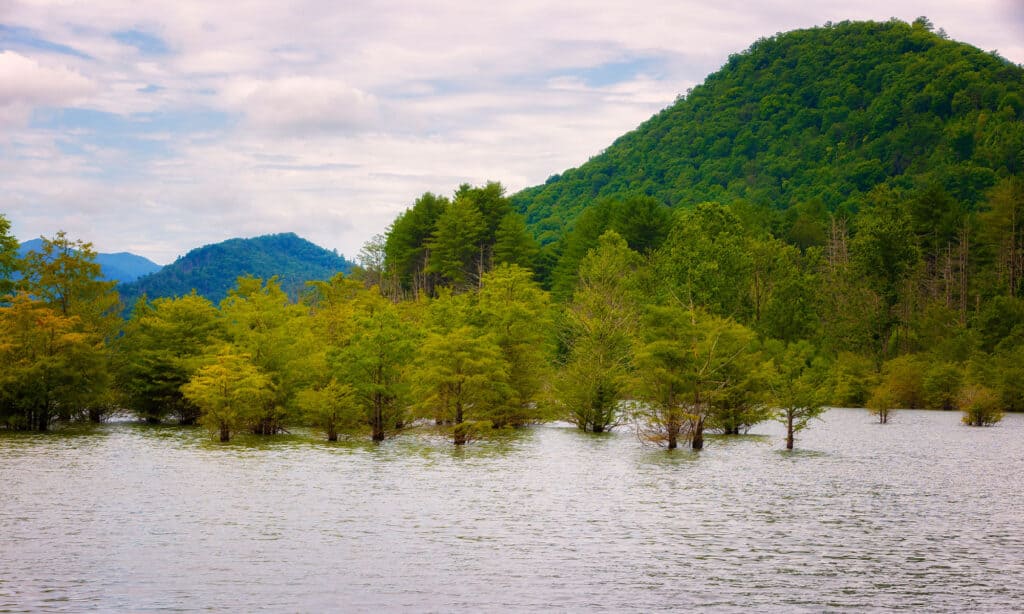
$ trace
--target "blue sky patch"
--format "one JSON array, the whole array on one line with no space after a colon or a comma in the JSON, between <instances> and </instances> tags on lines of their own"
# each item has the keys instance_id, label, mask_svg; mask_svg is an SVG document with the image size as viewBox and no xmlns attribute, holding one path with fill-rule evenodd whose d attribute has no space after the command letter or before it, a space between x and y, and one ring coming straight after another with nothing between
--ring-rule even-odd
<instances>
[{"instance_id":1,"label":"blue sky patch","mask_svg":"<svg viewBox=\"0 0 1024 614\"><path fill-rule=\"evenodd\" d=\"M123 31L114 32L111 36L120 43L135 47L142 55L155 56L166 55L170 50L166 43L158 37L148 33L137 30L125 30Z\"/></svg>"},{"instance_id":2,"label":"blue sky patch","mask_svg":"<svg viewBox=\"0 0 1024 614\"><path fill-rule=\"evenodd\" d=\"M88 55L68 46L50 41L39 37L31 29L20 27L14 27L0 24L0 50L32 49L57 53L87 59L94 59Z\"/></svg>"}]
</instances>

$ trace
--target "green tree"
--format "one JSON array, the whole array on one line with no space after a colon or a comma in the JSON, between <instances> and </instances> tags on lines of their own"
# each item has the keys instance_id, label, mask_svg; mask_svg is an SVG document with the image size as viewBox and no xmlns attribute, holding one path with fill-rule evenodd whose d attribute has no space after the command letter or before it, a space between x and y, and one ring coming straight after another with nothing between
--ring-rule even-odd
<instances>
[{"instance_id":1,"label":"green tree","mask_svg":"<svg viewBox=\"0 0 1024 614\"><path fill-rule=\"evenodd\" d=\"M511 393L507 383L508 371L499 346L491 336L474 327L465 325L443 333L430 333L420 348L414 379L416 395L420 400L420 409L427 415L454 424L453 441L456 445L465 444L476 429L489 425L493 408L501 403Z\"/></svg>"},{"instance_id":2,"label":"green tree","mask_svg":"<svg viewBox=\"0 0 1024 614\"><path fill-rule=\"evenodd\" d=\"M786 449L794 449L794 434L805 429L811 420L819 417L825 411L823 407L825 372L822 364L816 359L814 349L807 341L790 344L783 349L777 350L774 359L774 372L770 388L771 399L776 409L775 419L786 426Z\"/></svg>"},{"instance_id":3,"label":"green tree","mask_svg":"<svg viewBox=\"0 0 1024 614\"><path fill-rule=\"evenodd\" d=\"M485 275L478 296L478 307L484 327L494 338L508 367L510 395L502 404L502 410L494 412L494 426L522 425L542 419L541 402L543 384L550 372L551 344L551 321L548 297L533 281L531 272L516 265L503 264Z\"/></svg>"},{"instance_id":4,"label":"green tree","mask_svg":"<svg viewBox=\"0 0 1024 614\"><path fill-rule=\"evenodd\" d=\"M20 260L18 256L19 243L15 237L10 234L10 223L4 215L0 213L0 297L4 297L12 292L14 288L14 273L20 269Z\"/></svg>"},{"instance_id":5,"label":"green tree","mask_svg":"<svg viewBox=\"0 0 1024 614\"><path fill-rule=\"evenodd\" d=\"M495 240L493 248L493 262L495 266L502 264L516 265L522 268L534 270L539 253L539 246L527 228L522 216L515 213L508 213L500 222L495 232Z\"/></svg>"},{"instance_id":6,"label":"green tree","mask_svg":"<svg viewBox=\"0 0 1024 614\"><path fill-rule=\"evenodd\" d=\"M60 232L52 239L44 238L39 252L31 251L25 257L23 276L19 284L23 290L56 309L64 316L77 316L81 329L92 331L109 338L116 332L120 324L120 301L115 288L116 282L102 281L101 267L95 260L97 255L90 243L69 240L64 232Z\"/></svg>"},{"instance_id":7,"label":"green tree","mask_svg":"<svg viewBox=\"0 0 1024 614\"><path fill-rule=\"evenodd\" d=\"M1012 297L1020 297L1024 287L1024 180L1016 176L1012 176L1003 180L990 191L986 210L980 215L981 233L982 239L991 251L999 286L1006 295Z\"/></svg>"},{"instance_id":8,"label":"green tree","mask_svg":"<svg viewBox=\"0 0 1024 614\"><path fill-rule=\"evenodd\" d=\"M711 424L715 411L730 400L748 379L756 358L753 332L733 321L693 311L678 305L666 307L650 307L643 320L642 344L636 351L636 374L639 385L638 427L644 439L664 445L670 450L676 448L681 437L687 437L692 449L703 449L704 432Z\"/></svg>"},{"instance_id":9,"label":"green tree","mask_svg":"<svg viewBox=\"0 0 1024 614\"><path fill-rule=\"evenodd\" d=\"M139 300L124 327L123 334L112 342L113 361L116 382L124 405L148 422L158 422L171 414L183 424L192 424L199 418L199 409L184 397L181 388L198 368L210 360L209 348L224 342L225 338L217 309L206 299L194 293L178 298L160 298L148 304L144 298Z\"/></svg>"},{"instance_id":10,"label":"green tree","mask_svg":"<svg viewBox=\"0 0 1024 614\"><path fill-rule=\"evenodd\" d=\"M439 275L443 281L455 287L465 287L478 281L488 263L484 239L487 228L487 221L469 198L457 198L444 211L438 219L434 231L428 244L430 255L428 270Z\"/></svg>"},{"instance_id":11,"label":"green tree","mask_svg":"<svg viewBox=\"0 0 1024 614\"><path fill-rule=\"evenodd\" d=\"M218 434L221 442L229 441L233 432L244 426L263 419L266 405L273 402L274 396L273 384L270 378L257 367L248 356L234 352L229 348L224 348L218 355L215 362L199 369L181 389L184 396L203 411L199 422L212 432Z\"/></svg>"},{"instance_id":12,"label":"green tree","mask_svg":"<svg viewBox=\"0 0 1024 614\"><path fill-rule=\"evenodd\" d=\"M700 307L718 316L744 318L752 311L750 297L752 263L745 232L739 218L726 207L717 203L704 203L691 210L679 212L669 235L655 259L657 276L675 297L692 307Z\"/></svg>"},{"instance_id":13,"label":"green tree","mask_svg":"<svg viewBox=\"0 0 1024 614\"><path fill-rule=\"evenodd\" d=\"M619 424L618 406L625 393L625 387L632 368L632 347L640 312L639 277L643 262L641 256L629 248L621 237L613 231L608 231L599 239L598 246L581 262L578 285L565 314L565 343L566 364L558 383L557 397L569 420L585 431L604 432Z\"/></svg>"},{"instance_id":14,"label":"green tree","mask_svg":"<svg viewBox=\"0 0 1024 614\"><path fill-rule=\"evenodd\" d=\"M383 441L389 432L401 427L406 419L406 401L408 394L407 369L413 359L417 337L415 331L404 321L393 304L377 295L363 293L354 302L352 319L353 333L328 353L333 374L352 387L358 405L363 409L364 423L370 426L372 440Z\"/></svg>"},{"instance_id":15,"label":"green tree","mask_svg":"<svg viewBox=\"0 0 1024 614\"><path fill-rule=\"evenodd\" d=\"M956 400L963 382L964 376L963 371L960 366L947 362L934 362L927 367L923 377L922 385L927 407L948 410L955 409Z\"/></svg>"},{"instance_id":16,"label":"green tree","mask_svg":"<svg viewBox=\"0 0 1024 614\"><path fill-rule=\"evenodd\" d=\"M877 416L880 423L885 424L887 423L891 413L898 407L899 403L897 397L892 388L891 382L883 381L873 390L866 406L870 414Z\"/></svg>"},{"instance_id":17,"label":"green tree","mask_svg":"<svg viewBox=\"0 0 1024 614\"><path fill-rule=\"evenodd\" d=\"M431 296L436 277L428 271L430 252L427 244L435 230L436 221L450 205L449 199L429 193L424 194L408 209L397 217L388 230L384 244L385 257L384 261L385 275L389 280L388 287L393 289L395 293L392 297L397 299L402 292L411 293L414 297L424 293Z\"/></svg>"},{"instance_id":18,"label":"green tree","mask_svg":"<svg viewBox=\"0 0 1024 614\"><path fill-rule=\"evenodd\" d=\"M323 385L302 389L297 396L297 403L303 410L307 421L312 425L323 430L326 434L328 441L337 441L339 430L351 428L362 422L357 398L354 389L348 384L339 383L335 378Z\"/></svg>"}]
</instances>

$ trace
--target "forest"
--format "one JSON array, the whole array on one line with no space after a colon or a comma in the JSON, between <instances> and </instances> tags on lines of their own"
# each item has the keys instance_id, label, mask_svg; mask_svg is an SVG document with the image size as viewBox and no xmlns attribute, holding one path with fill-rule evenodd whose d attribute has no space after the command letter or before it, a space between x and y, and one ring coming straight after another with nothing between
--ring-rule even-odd
<instances>
[{"instance_id":1,"label":"forest","mask_svg":"<svg viewBox=\"0 0 1024 614\"><path fill-rule=\"evenodd\" d=\"M777 420L786 426L786 446L828 406L866 407L884 423L899 408L960 410L967 425L993 425L1005 411L1024 411L1024 69L935 33L923 18L915 23L845 23L764 38L678 101L583 165L510 197L500 183L460 186L449 196L425 193L364 247L351 273L309 283L297 299L276 278L242 277L217 305L197 294L133 301L128 318L114 284L103 281L90 244L58 234L21 259L7 219L0 220L0 423L9 429L45 430L57 423L129 411L143 420L202 424L223 442L242 430L270 436L296 426L314 426L328 439L355 435L380 441L414 427L441 427L460 445L500 429L563 419L590 433L628 426L650 444L701 449L708 433L740 434L762 420Z\"/></svg>"}]
</instances>

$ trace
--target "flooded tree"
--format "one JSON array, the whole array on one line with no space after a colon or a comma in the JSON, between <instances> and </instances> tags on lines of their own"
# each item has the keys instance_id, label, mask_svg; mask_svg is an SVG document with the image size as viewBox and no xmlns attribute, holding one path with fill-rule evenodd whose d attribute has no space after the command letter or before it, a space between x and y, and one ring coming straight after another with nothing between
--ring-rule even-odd
<instances>
[{"instance_id":1,"label":"flooded tree","mask_svg":"<svg viewBox=\"0 0 1024 614\"><path fill-rule=\"evenodd\" d=\"M794 435L808 426L811 420L820 416L826 410L823 406L825 370L816 358L813 346L807 342L799 342L777 349L774 359L774 372L770 387L771 400L776 408L775 419L786 426L786 448L790 450L794 448Z\"/></svg>"}]
</instances>

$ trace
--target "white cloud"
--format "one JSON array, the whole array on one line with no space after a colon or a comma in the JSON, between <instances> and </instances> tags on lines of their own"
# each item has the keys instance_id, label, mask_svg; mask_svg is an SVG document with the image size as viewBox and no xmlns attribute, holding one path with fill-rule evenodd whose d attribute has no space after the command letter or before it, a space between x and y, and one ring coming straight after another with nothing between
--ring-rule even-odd
<instances>
[{"instance_id":1,"label":"white cloud","mask_svg":"<svg viewBox=\"0 0 1024 614\"><path fill-rule=\"evenodd\" d=\"M305 76L296 76L267 81L259 80L240 80L228 83L223 89L222 96L228 107L244 112L251 126L285 132L290 134L323 131L343 131L365 129L372 125L377 117L378 103L372 95L335 80Z\"/></svg>"},{"instance_id":2,"label":"white cloud","mask_svg":"<svg viewBox=\"0 0 1024 614\"><path fill-rule=\"evenodd\" d=\"M60 106L74 104L96 91L97 87L93 81L62 65L47 66L16 52L8 50L0 53L0 125L22 123L35 106Z\"/></svg>"}]
</instances>

